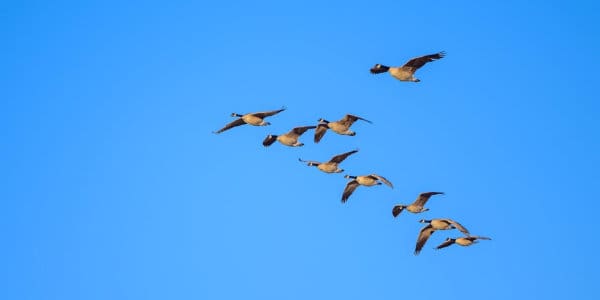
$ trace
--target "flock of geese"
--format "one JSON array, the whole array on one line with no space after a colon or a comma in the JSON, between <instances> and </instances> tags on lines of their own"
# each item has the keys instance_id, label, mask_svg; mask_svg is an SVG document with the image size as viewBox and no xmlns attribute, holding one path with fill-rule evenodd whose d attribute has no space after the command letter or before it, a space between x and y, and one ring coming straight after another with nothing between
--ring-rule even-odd
<instances>
[{"instance_id":1,"label":"flock of geese","mask_svg":"<svg viewBox=\"0 0 600 300\"><path fill-rule=\"evenodd\" d=\"M349 128L358 120L370 123L373 122L352 114L347 114L338 121L330 121L320 118L317 125L295 127L288 132L277 135L271 133L262 141L263 146L268 147L277 141L283 145L291 147L299 147L305 145L299 139L307 130L314 129L314 143L319 143L328 130L338 134L352 136L357 134ZM471 235L465 227L456 221L446 218L423 219L418 222L427 224L419 232L413 254L418 255L430 237L435 231L456 229L461 232L464 236L453 238L448 238L435 249L441 249L456 244L462 246L471 246L479 240L491 240L487 237ZM414 76L415 72L427 63L443 58L446 53L440 52L435 54L425 55L411 59L403 65L398 67L393 67L377 64L370 69L371 74L376 74L388 72L391 76L401 81L416 82L421 81ZM354 191L360 186L370 187L384 184L393 189L393 184L383 176L376 174L369 174L359 176L347 175L343 177L349 179L342 193L341 202L346 203ZM243 114L233 113L232 117L238 118L213 133L219 134L232 128L246 124L256 126L266 126L271 124L264 119L286 110L282 108L277 110ZM392 209L392 214L395 219L404 210L416 214L430 211L424 206L432 196L445 194L442 192L423 192L410 204L397 204ZM351 155L358 152L358 149L333 156L330 160L322 162L302 160L298 160L325 173L340 173L345 171L339 167L341 163Z\"/></svg>"}]
</instances>

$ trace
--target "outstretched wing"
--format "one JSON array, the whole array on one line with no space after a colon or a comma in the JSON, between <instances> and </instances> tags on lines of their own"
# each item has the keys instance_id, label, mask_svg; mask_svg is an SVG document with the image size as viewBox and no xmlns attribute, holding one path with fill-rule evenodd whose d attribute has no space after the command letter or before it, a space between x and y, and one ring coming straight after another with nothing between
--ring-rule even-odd
<instances>
[{"instance_id":1,"label":"outstretched wing","mask_svg":"<svg viewBox=\"0 0 600 300\"><path fill-rule=\"evenodd\" d=\"M467 237L467 238L473 241L478 239L483 240L491 240L491 238L482 236L471 236Z\"/></svg>"},{"instance_id":2,"label":"outstretched wing","mask_svg":"<svg viewBox=\"0 0 600 300\"><path fill-rule=\"evenodd\" d=\"M352 180L348 182L343 192L343 193L341 201L343 203L347 202L347 201L350 196L355 190L359 185L358 181L354 180Z\"/></svg>"},{"instance_id":3,"label":"outstretched wing","mask_svg":"<svg viewBox=\"0 0 600 300\"><path fill-rule=\"evenodd\" d=\"M420 68L427 63L439 59L443 58L445 56L445 52L442 52L444 51L434 54L427 55L411 59L403 65L403 67L407 67L413 69L411 70L415 71Z\"/></svg>"},{"instance_id":4,"label":"outstretched wing","mask_svg":"<svg viewBox=\"0 0 600 300\"><path fill-rule=\"evenodd\" d=\"M281 112L285 110L286 109L284 106L284 108L277 110L270 111L264 112L262 112L252 113L252 115L260 118L263 118L274 115Z\"/></svg>"},{"instance_id":5,"label":"outstretched wing","mask_svg":"<svg viewBox=\"0 0 600 300\"><path fill-rule=\"evenodd\" d=\"M418 255L425 244L431 235L435 230L433 229L432 228L431 224L426 225L428 226L423 227L420 231L418 236L414 253L416 255Z\"/></svg>"},{"instance_id":6,"label":"outstretched wing","mask_svg":"<svg viewBox=\"0 0 600 300\"><path fill-rule=\"evenodd\" d=\"M459 223L453 220L449 219L444 219L464 234L468 236L469 236L469 231L463 226Z\"/></svg>"},{"instance_id":7,"label":"outstretched wing","mask_svg":"<svg viewBox=\"0 0 600 300\"><path fill-rule=\"evenodd\" d=\"M241 118L239 118L235 120L226 125L222 128L215 132L213 133L217 134L221 133L234 127L240 126L241 125L246 124L244 120Z\"/></svg>"},{"instance_id":8,"label":"outstretched wing","mask_svg":"<svg viewBox=\"0 0 600 300\"><path fill-rule=\"evenodd\" d=\"M369 175L381 181L388 186L392 188L393 188L393 184L388 180L382 176L375 174L371 174Z\"/></svg>"},{"instance_id":9,"label":"outstretched wing","mask_svg":"<svg viewBox=\"0 0 600 300\"><path fill-rule=\"evenodd\" d=\"M296 127L294 128L289 132L295 134L299 136L306 132L307 130L316 128L316 126L304 126L300 127Z\"/></svg>"},{"instance_id":10,"label":"outstretched wing","mask_svg":"<svg viewBox=\"0 0 600 300\"><path fill-rule=\"evenodd\" d=\"M349 156L359 151L357 150L353 150L348 152L334 156L329 162L340 163L346 159Z\"/></svg>"},{"instance_id":11,"label":"outstretched wing","mask_svg":"<svg viewBox=\"0 0 600 300\"><path fill-rule=\"evenodd\" d=\"M453 244L454 242L454 240L450 239L448 239L436 247L436 249L441 249L449 246Z\"/></svg>"},{"instance_id":12,"label":"outstretched wing","mask_svg":"<svg viewBox=\"0 0 600 300\"><path fill-rule=\"evenodd\" d=\"M432 195L443 194L445 194L442 192L426 192L419 194L419 195L415 201L414 204L420 206L424 206L429 199Z\"/></svg>"},{"instance_id":13,"label":"outstretched wing","mask_svg":"<svg viewBox=\"0 0 600 300\"><path fill-rule=\"evenodd\" d=\"M346 124L349 126L353 124L356 120L362 120L369 123L373 123L372 122L368 120L361 117L349 114L347 114L338 122Z\"/></svg>"},{"instance_id":14,"label":"outstretched wing","mask_svg":"<svg viewBox=\"0 0 600 300\"><path fill-rule=\"evenodd\" d=\"M315 143L318 143L322 138L325 134L328 128L327 124L325 123L319 123L315 131L314 140Z\"/></svg>"}]
</instances>

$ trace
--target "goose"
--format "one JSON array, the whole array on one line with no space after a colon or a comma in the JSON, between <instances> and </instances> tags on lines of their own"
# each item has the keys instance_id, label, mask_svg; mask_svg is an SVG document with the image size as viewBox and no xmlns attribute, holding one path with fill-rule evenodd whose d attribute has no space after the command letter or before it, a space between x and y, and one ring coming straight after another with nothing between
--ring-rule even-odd
<instances>
[{"instance_id":1,"label":"goose","mask_svg":"<svg viewBox=\"0 0 600 300\"><path fill-rule=\"evenodd\" d=\"M423 219L418 222L423 223L429 223L421 229L417 238L414 254L418 255L425 244L433 232L437 230L444 230L457 229L463 233L468 236L469 232L466 228L459 223L453 220L449 219L435 219L427 220Z\"/></svg>"},{"instance_id":2,"label":"goose","mask_svg":"<svg viewBox=\"0 0 600 300\"><path fill-rule=\"evenodd\" d=\"M380 64L377 64L369 70L373 74L377 74L382 73L389 72L391 76L401 81L420 82L420 79L414 77L414 74L416 71L427 63L442 58L446 55L444 51L438 53L426 55L414 58L411 59L402 66L398 67L391 67Z\"/></svg>"},{"instance_id":3,"label":"goose","mask_svg":"<svg viewBox=\"0 0 600 300\"><path fill-rule=\"evenodd\" d=\"M235 120L226 125L222 128L217 131L215 131L212 133L219 134L234 127L242 125L247 124L255 126L266 126L271 124L263 119L265 118L277 114L285 110L283 107L282 109L270 111L262 112L249 113L245 114L232 113L230 116L239 118Z\"/></svg>"},{"instance_id":4,"label":"goose","mask_svg":"<svg viewBox=\"0 0 600 300\"><path fill-rule=\"evenodd\" d=\"M469 235L469 231L463 226L459 223L451 219L444 218L446 219L432 219L430 220L422 219L418 222L423 223L427 223L429 224L425 227L429 226L434 229L437 230L444 230L457 229L467 236Z\"/></svg>"},{"instance_id":5,"label":"goose","mask_svg":"<svg viewBox=\"0 0 600 300\"><path fill-rule=\"evenodd\" d=\"M308 166L316 166L320 170L326 173L340 173L345 170L339 168L339 164L343 161L349 156L359 151L357 149L351 151L334 156L330 160L326 162L306 161L299 158L299 161L307 163Z\"/></svg>"},{"instance_id":6,"label":"goose","mask_svg":"<svg viewBox=\"0 0 600 300\"><path fill-rule=\"evenodd\" d=\"M322 118L318 120L319 123L315 131L314 140L315 143L318 143L326 133L327 129L331 129L333 131L341 135L355 136L357 134L348 128L357 120L362 120L368 123L372 123L372 122L361 117L349 114L346 114L343 118L337 121L333 121L331 122Z\"/></svg>"},{"instance_id":7,"label":"goose","mask_svg":"<svg viewBox=\"0 0 600 300\"><path fill-rule=\"evenodd\" d=\"M452 238L448 238L442 243L435 248L437 249L441 249L449 246L453 244L457 244L461 246L470 246L478 242L476 241L479 240L491 240L491 238L480 236L466 236L468 237Z\"/></svg>"},{"instance_id":8,"label":"goose","mask_svg":"<svg viewBox=\"0 0 600 300\"><path fill-rule=\"evenodd\" d=\"M399 204L394 206L392 210L393 217L396 217L405 209L410 212L415 213L419 213L424 212L429 210L428 208L424 208L424 206L431 196L441 194L445 194L442 192L425 192L421 193L413 203L409 205L405 205Z\"/></svg>"},{"instance_id":9,"label":"goose","mask_svg":"<svg viewBox=\"0 0 600 300\"><path fill-rule=\"evenodd\" d=\"M275 141L279 141L281 144L292 147L299 147L305 145L297 140L299 137L308 130L316 128L316 126L303 126L301 127L295 127L290 131L286 133L281 135L277 135L269 134L263 141L263 146L267 147L274 143Z\"/></svg>"},{"instance_id":10,"label":"goose","mask_svg":"<svg viewBox=\"0 0 600 300\"><path fill-rule=\"evenodd\" d=\"M375 174L369 174L371 175L357 176L345 175L344 178L351 179L347 184L343 192L342 199L341 198L342 204L346 202L350 196L359 185L367 186L371 186L380 185L383 183L387 185L391 188L393 188L392 183L382 176Z\"/></svg>"}]
</instances>

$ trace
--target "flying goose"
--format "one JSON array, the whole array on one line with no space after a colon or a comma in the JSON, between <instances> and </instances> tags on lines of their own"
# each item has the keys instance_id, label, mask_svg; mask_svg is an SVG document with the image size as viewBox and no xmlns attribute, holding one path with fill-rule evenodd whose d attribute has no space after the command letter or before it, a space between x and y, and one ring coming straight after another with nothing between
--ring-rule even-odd
<instances>
[{"instance_id":1,"label":"flying goose","mask_svg":"<svg viewBox=\"0 0 600 300\"><path fill-rule=\"evenodd\" d=\"M409 205L405 205L399 204L394 206L392 212L393 216L396 217L405 209L410 212L415 213L419 213L424 212L429 210L428 208L424 208L424 206L429 199L432 195L445 194L442 192L424 192L426 193L421 193L413 203Z\"/></svg>"},{"instance_id":2,"label":"flying goose","mask_svg":"<svg viewBox=\"0 0 600 300\"><path fill-rule=\"evenodd\" d=\"M299 147L305 145L297 140L299 137L308 130L316 128L316 126L304 126L302 127L295 127L290 131L286 133L281 135L277 135L269 134L263 141L263 146L268 147L276 141L278 141L282 144L288 146L295 147Z\"/></svg>"},{"instance_id":3,"label":"flying goose","mask_svg":"<svg viewBox=\"0 0 600 300\"><path fill-rule=\"evenodd\" d=\"M420 82L420 79L414 77L414 74L416 71L427 63L442 58L446 55L444 51L434 54L426 55L414 58L411 59L402 66L398 67L391 67L380 64L377 64L369 70L373 74L377 74L387 72L389 72L391 76L401 81Z\"/></svg>"},{"instance_id":4,"label":"flying goose","mask_svg":"<svg viewBox=\"0 0 600 300\"><path fill-rule=\"evenodd\" d=\"M459 223L450 219L437 219L427 220L423 219L418 222L429 224L420 230L417 240L414 253L416 255L418 255L432 233L437 230L444 230L457 229L463 233L468 236L469 235L469 231Z\"/></svg>"},{"instance_id":5,"label":"flying goose","mask_svg":"<svg viewBox=\"0 0 600 300\"><path fill-rule=\"evenodd\" d=\"M434 229L437 230L444 230L457 229L467 236L469 235L469 231L463 226L459 223L451 219L445 219L432 219L430 220L422 219L418 222L423 223L427 223L429 224L425 227L429 226Z\"/></svg>"},{"instance_id":6,"label":"flying goose","mask_svg":"<svg viewBox=\"0 0 600 300\"><path fill-rule=\"evenodd\" d=\"M491 240L491 238L480 236L466 236L468 237L452 238L448 238L441 244L436 247L436 249L441 249L449 246L453 244L457 244L461 246L470 246L475 243L477 243L477 240Z\"/></svg>"},{"instance_id":7,"label":"flying goose","mask_svg":"<svg viewBox=\"0 0 600 300\"><path fill-rule=\"evenodd\" d=\"M345 171L339 168L339 164L343 161L349 156L359 151L357 150L353 150L348 152L337 155L331 158L330 160L326 162L306 161L299 158L299 161L306 162L308 166L316 166L320 170L326 173L339 173Z\"/></svg>"},{"instance_id":8,"label":"flying goose","mask_svg":"<svg viewBox=\"0 0 600 300\"><path fill-rule=\"evenodd\" d=\"M285 110L283 107L282 109L270 111L242 114L235 113L235 112L230 115L233 117L238 117L238 118L217 131L212 133L218 134L235 127L245 124L249 124L255 126L266 126L271 124L263 119L281 112Z\"/></svg>"},{"instance_id":9,"label":"flying goose","mask_svg":"<svg viewBox=\"0 0 600 300\"><path fill-rule=\"evenodd\" d=\"M331 129L333 131L341 135L346 135L353 136L357 134L349 129L352 124L357 120L362 120L369 123L373 123L372 122L361 117L349 114L346 114L343 118L337 121L333 121L331 122L322 118L318 120L319 123L315 131L314 140L315 143L318 143L326 133L327 129Z\"/></svg>"},{"instance_id":10,"label":"flying goose","mask_svg":"<svg viewBox=\"0 0 600 300\"><path fill-rule=\"evenodd\" d=\"M351 179L347 184L343 192L342 199L341 198L342 204L346 202L350 196L359 185L368 186L381 185L382 182L392 188L393 188L392 183L382 176L375 174L369 174L371 175L357 176L345 175L344 178Z\"/></svg>"}]
</instances>

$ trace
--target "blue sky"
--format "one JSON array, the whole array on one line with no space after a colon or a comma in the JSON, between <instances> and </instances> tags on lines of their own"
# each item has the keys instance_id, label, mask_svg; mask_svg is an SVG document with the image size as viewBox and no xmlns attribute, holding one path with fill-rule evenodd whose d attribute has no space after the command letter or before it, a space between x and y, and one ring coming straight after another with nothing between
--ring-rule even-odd
<instances>
[{"instance_id":1,"label":"blue sky","mask_svg":"<svg viewBox=\"0 0 600 300\"><path fill-rule=\"evenodd\" d=\"M591 1L507 1L483 4L466 1L435 3L384 1L358 3L345 1L257 2L210 2L26 1L0 4L2 48L1 102L2 170L0 227L2 231L0 299L396 299L400 298L489 299L526 298L543 299L596 299L595 211L599 208L595 190L600 182L598 103L599 4ZM327 134L319 144L312 143L312 130L303 136L304 148L290 148L277 144L265 149L260 143L268 133L280 134L296 126L315 125L318 118L338 119L350 112L374 122L355 122L356 137ZM454 218L474 233L493 238L468 248L453 246L436 252L432 247L458 232L436 232L418 257L412 254L422 218ZM413 57L445 50L448 56L417 71L420 83L397 82L387 74L371 75L367 70L376 63L399 65ZM229 114L278 109L284 105L288 110L270 118L268 127L241 126L218 135L210 133L233 120ZM394 187L358 188L346 204L339 203L346 175L377 173L394 182ZM428 203L429 213L391 218L392 205L411 201L423 191L446 192ZM357 147L360 151L343 162L344 174L324 174L299 163L296 159L324 160Z\"/></svg>"}]
</instances>

